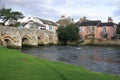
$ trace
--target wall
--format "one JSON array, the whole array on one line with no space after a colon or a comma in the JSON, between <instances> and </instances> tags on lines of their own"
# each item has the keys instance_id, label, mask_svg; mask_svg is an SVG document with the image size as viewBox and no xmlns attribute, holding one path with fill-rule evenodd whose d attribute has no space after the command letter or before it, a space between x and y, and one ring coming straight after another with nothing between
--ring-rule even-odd
<instances>
[{"instance_id":1,"label":"wall","mask_svg":"<svg viewBox=\"0 0 120 80\"><path fill-rule=\"evenodd\" d=\"M103 29L101 28L103 27L96 27L95 35L95 39L101 39L102 38L101 33Z\"/></svg>"},{"instance_id":2,"label":"wall","mask_svg":"<svg viewBox=\"0 0 120 80\"><path fill-rule=\"evenodd\" d=\"M89 38L91 34L96 33L95 32L96 30L96 26L81 26L82 30L80 33L79 31L80 35L84 38L82 39L86 38ZM90 31L90 27L95 27L95 31L93 31L93 33Z\"/></svg>"},{"instance_id":3,"label":"wall","mask_svg":"<svg viewBox=\"0 0 120 80\"><path fill-rule=\"evenodd\" d=\"M111 39L113 36L114 38L115 30L113 26L106 26L106 31L108 34L108 35L107 39ZM96 27L95 35L95 39L102 39L101 33L103 32L103 27Z\"/></svg>"}]
</instances>

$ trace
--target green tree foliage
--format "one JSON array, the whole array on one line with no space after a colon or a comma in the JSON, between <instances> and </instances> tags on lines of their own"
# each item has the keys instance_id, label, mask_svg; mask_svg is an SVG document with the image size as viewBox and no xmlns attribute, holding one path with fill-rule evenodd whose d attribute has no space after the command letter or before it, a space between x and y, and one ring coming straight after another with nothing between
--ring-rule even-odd
<instances>
[{"instance_id":1,"label":"green tree foliage","mask_svg":"<svg viewBox=\"0 0 120 80\"><path fill-rule=\"evenodd\" d=\"M11 12L12 17L11 15L11 17L16 20L17 20L24 17L22 13L17 11L13 11L15 12Z\"/></svg>"},{"instance_id":2,"label":"green tree foliage","mask_svg":"<svg viewBox=\"0 0 120 80\"><path fill-rule=\"evenodd\" d=\"M7 20L8 19L9 19L11 15L11 9L7 9L4 8L0 9L0 16L5 16Z\"/></svg>"},{"instance_id":3,"label":"green tree foliage","mask_svg":"<svg viewBox=\"0 0 120 80\"><path fill-rule=\"evenodd\" d=\"M120 34L120 22L119 22L116 30L117 34Z\"/></svg>"},{"instance_id":4,"label":"green tree foliage","mask_svg":"<svg viewBox=\"0 0 120 80\"><path fill-rule=\"evenodd\" d=\"M12 9L9 9L4 8L0 9L0 16L5 16L7 20L8 19L11 18L17 20L20 18L23 18L24 17L22 13L17 11L12 11Z\"/></svg>"},{"instance_id":5,"label":"green tree foliage","mask_svg":"<svg viewBox=\"0 0 120 80\"><path fill-rule=\"evenodd\" d=\"M72 24L67 26L66 27L62 26L59 27L57 31L59 41L65 43L63 44L67 44L68 40L70 42L77 41L79 38L79 29L76 25Z\"/></svg>"}]
</instances>

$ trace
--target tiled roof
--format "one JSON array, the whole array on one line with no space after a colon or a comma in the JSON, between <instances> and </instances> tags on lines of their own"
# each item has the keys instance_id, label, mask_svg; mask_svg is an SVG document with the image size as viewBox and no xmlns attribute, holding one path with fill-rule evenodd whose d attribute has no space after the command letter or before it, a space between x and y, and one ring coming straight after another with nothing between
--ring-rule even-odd
<instances>
[{"instance_id":1,"label":"tiled roof","mask_svg":"<svg viewBox=\"0 0 120 80\"><path fill-rule=\"evenodd\" d=\"M97 26L99 27L104 26L114 26L116 24L112 22L107 22L105 23L101 23Z\"/></svg>"},{"instance_id":2,"label":"tiled roof","mask_svg":"<svg viewBox=\"0 0 120 80\"><path fill-rule=\"evenodd\" d=\"M30 21L25 24L23 25L30 24L32 25L33 24L38 26L45 27L45 26L36 22Z\"/></svg>"},{"instance_id":3,"label":"tiled roof","mask_svg":"<svg viewBox=\"0 0 120 80\"><path fill-rule=\"evenodd\" d=\"M43 19L39 19L45 24L57 26L57 24L55 22Z\"/></svg>"},{"instance_id":4,"label":"tiled roof","mask_svg":"<svg viewBox=\"0 0 120 80\"><path fill-rule=\"evenodd\" d=\"M80 22L82 23L78 22L76 23L77 25L82 26L96 26L102 21L98 20L96 21L90 21Z\"/></svg>"}]
</instances>

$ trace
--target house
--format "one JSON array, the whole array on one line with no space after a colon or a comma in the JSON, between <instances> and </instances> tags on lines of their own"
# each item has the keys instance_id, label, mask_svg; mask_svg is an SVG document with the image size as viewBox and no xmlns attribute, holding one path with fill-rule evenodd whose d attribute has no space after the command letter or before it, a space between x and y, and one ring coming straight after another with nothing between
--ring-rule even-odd
<instances>
[{"instance_id":1,"label":"house","mask_svg":"<svg viewBox=\"0 0 120 80\"><path fill-rule=\"evenodd\" d=\"M16 21L20 23L22 23L20 24L27 23L29 21L30 21L28 17L23 17L25 18L19 19Z\"/></svg>"},{"instance_id":2,"label":"house","mask_svg":"<svg viewBox=\"0 0 120 80\"><path fill-rule=\"evenodd\" d=\"M39 18L35 17L26 17L22 19L20 19L17 21L21 23L20 24L24 25L24 28L35 29L47 30L46 29L44 24Z\"/></svg>"},{"instance_id":3,"label":"house","mask_svg":"<svg viewBox=\"0 0 120 80\"><path fill-rule=\"evenodd\" d=\"M6 19L6 16L0 16L0 23L5 23Z\"/></svg>"},{"instance_id":4,"label":"house","mask_svg":"<svg viewBox=\"0 0 120 80\"><path fill-rule=\"evenodd\" d=\"M17 22L17 21L11 18L10 18L5 22L5 26L15 25Z\"/></svg>"},{"instance_id":5,"label":"house","mask_svg":"<svg viewBox=\"0 0 120 80\"><path fill-rule=\"evenodd\" d=\"M76 25L78 25L79 29L80 36L84 39L94 38L97 39L113 39L111 38L115 37L117 25L114 23L113 24L113 19L112 21L111 17L108 17L108 22L103 23L103 22L100 21L102 20L92 20L94 21L90 20L89 20L84 17L83 19L79 19L81 20L77 22Z\"/></svg>"},{"instance_id":6,"label":"house","mask_svg":"<svg viewBox=\"0 0 120 80\"><path fill-rule=\"evenodd\" d=\"M45 30L45 26L36 22L31 21L27 22L24 26L24 28L34 29L38 29Z\"/></svg>"},{"instance_id":7,"label":"house","mask_svg":"<svg viewBox=\"0 0 120 80\"><path fill-rule=\"evenodd\" d=\"M27 17L29 18L24 18L18 21L19 22L23 24L25 28L39 29L53 31L54 33L57 29L57 24L51 21L43 19L41 19L37 17Z\"/></svg>"},{"instance_id":8,"label":"house","mask_svg":"<svg viewBox=\"0 0 120 80\"><path fill-rule=\"evenodd\" d=\"M99 24L96 29L95 36L96 39L110 39L114 38L116 34L117 24L113 23L113 19L112 21L111 17L108 17L108 22L100 23Z\"/></svg>"},{"instance_id":9,"label":"house","mask_svg":"<svg viewBox=\"0 0 120 80\"><path fill-rule=\"evenodd\" d=\"M43 23L45 26L47 31L48 30L54 32L56 32L57 28L58 30L58 25L54 22L49 20L41 19L40 19Z\"/></svg>"},{"instance_id":10,"label":"house","mask_svg":"<svg viewBox=\"0 0 120 80\"><path fill-rule=\"evenodd\" d=\"M74 24L74 19L70 17L66 18L64 15L60 17L62 18L60 19L56 22L59 26L66 26L72 24Z\"/></svg>"},{"instance_id":11,"label":"house","mask_svg":"<svg viewBox=\"0 0 120 80\"><path fill-rule=\"evenodd\" d=\"M83 17L83 20L81 17L80 22L79 20L76 24L78 25L79 29L80 36L84 39L93 37L95 34L96 29L98 25L101 21L100 20L96 20L92 21L85 18L87 17Z\"/></svg>"}]
</instances>

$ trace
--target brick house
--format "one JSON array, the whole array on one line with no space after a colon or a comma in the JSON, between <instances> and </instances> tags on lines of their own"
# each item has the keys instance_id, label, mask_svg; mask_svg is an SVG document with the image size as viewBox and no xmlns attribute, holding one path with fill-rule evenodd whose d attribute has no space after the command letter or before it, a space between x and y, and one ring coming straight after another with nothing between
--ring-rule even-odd
<instances>
[{"instance_id":1,"label":"brick house","mask_svg":"<svg viewBox=\"0 0 120 80\"><path fill-rule=\"evenodd\" d=\"M111 18L112 17L108 17L108 21L103 23L99 23L99 24L96 29L95 36L96 39L110 39L115 38L116 32L117 24L115 24Z\"/></svg>"},{"instance_id":2,"label":"brick house","mask_svg":"<svg viewBox=\"0 0 120 80\"><path fill-rule=\"evenodd\" d=\"M108 22L103 23L99 20L93 20L95 21L88 20L84 17L83 19L79 19L81 20L76 23L79 27L79 32L82 38L85 39L89 39L94 37L96 39L113 39L111 38L115 37L116 32L117 24L113 23L112 19L110 18L112 17L108 17Z\"/></svg>"}]
</instances>

